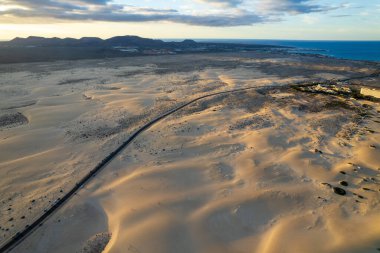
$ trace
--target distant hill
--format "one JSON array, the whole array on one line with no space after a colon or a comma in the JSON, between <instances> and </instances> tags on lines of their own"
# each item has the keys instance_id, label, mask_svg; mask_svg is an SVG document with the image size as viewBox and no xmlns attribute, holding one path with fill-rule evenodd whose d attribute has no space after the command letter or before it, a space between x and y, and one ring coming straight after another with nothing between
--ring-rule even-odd
<instances>
[{"instance_id":1,"label":"distant hill","mask_svg":"<svg viewBox=\"0 0 380 253\"><path fill-rule=\"evenodd\" d=\"M197 44L194 40L185 40L182 42L163 42L165 41L138 37L139 36L118 36L103 40L99 38L93 37L84 37L80 39L68 38L63 39L54 37L55 38L47 38L41 37L31 36L26 38L20 38L18 37L7 42L1 42L0 44L9 46L36 47L81 47L85 46L100 47L132 47L155 48L159 48L171 46L175 45L180 46L181 44L186 45L192 45Z\"/></svg>"},{"instance_id":2,"label":"distant hill","mask_svg":"<svg viewBox=\"0 0 380 253\"><path fill-rule=\"evenodd\" d=\"M250 45L223 43L202 43L187 39L180 42L167 42L160 40L146 38L142 38L137 36L120 36L104 39L93 37L84 37L79 39L69 38L48 38L33 36L25 38L18 37L6 42L0 42L0 63L38 62L43 61L69 60L105 58L149 55L165 55L193 53L230 52L260 50L272 50L276 47L265 45Z\"/></svg>"}]
</instances>

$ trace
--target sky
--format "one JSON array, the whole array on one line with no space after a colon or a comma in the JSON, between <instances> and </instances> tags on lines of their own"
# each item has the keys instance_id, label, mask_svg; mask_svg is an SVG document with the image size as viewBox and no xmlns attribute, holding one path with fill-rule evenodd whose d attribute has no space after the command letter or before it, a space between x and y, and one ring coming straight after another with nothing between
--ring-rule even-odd
<instances>
[{"instance_id":1,"label":"sky","mask_svg":"<svg viewBox=\"0 0 380 253\"><path fill-rule=\"evenodd\" d=\"M106 38L122 35L135 35L152 38L202 38L247 39L288 39L311 40L380 40L380 0L250 0L0 0L0 40L7 40L17 37L37 36L52 37L97 37Z\"/></svg>"}]
</instances>

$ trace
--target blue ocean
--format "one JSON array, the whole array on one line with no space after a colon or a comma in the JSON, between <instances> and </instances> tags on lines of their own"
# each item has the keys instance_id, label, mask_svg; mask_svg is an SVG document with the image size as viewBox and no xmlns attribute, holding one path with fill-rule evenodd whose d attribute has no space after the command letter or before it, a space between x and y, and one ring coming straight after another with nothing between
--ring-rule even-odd
<instances>
[{"instance_id":1,"label":"blue ocean","mask_svg":"<svg viewBox=\"0 0 380 253\"><path fill-rule=\"evenodd\" d=\"M290 40L250 40L246 39L242 40L234 39L199 39L198 42L220 42L231 43L254 44L260 44L292 47L294 48L289 51L298 53L317 54L338 58L354 60L358 60L375 61L380 62L380 41L312 41Z\"/></svg>"}]
</instances>

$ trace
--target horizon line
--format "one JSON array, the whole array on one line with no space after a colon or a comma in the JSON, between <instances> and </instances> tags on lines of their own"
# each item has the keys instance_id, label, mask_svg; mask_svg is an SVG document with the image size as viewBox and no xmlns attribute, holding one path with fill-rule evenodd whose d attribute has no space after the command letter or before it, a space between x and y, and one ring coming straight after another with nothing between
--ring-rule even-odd
<instances>
[{"instance_id":1,"label":"horizon line","mask_svg":"<svg viewBox=\"0 0 380 253\"><path fill-rule=\"evenodd\" d=\"M99 38L104 40L109 39L114 37L135 36L143 38L151 39L164 40L184 40L188 39L193 40L246 40L267 41L304 41L327 42L380 42L380 39L292 39L286 38L288 39L274 38L264 38L266 39L258 38L197 38L175 37L171 38L163 37L145 37L137 35L117 35L110 37L105 38L94 36L72 37L58 37L56 36L48 37L33 35L28 35L30 36L21 37L17 36L11 39L0 39L1 43L2 42L10 41L16 38L17 38L40 37L49 39L53 38L66 39L70 38L70 39L93 38Z\"/></svg>"}]
</instances>

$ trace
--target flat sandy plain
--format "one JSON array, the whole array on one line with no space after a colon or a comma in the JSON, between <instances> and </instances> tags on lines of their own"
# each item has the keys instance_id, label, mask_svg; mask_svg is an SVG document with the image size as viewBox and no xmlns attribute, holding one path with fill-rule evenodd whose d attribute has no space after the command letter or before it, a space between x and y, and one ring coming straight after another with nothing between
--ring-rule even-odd
<instances>
[{"instance_id":1,"label":"flat sandy plain","mask_svg":"<svg viewBox=\"0 0 380 253\"><path fill-rule=\"evenodd\" d=\"M380 70L380 64L274 53L225 53L172 56L144 57L0 65L0 244L4 243L38 217L68 191L87 173L143 124L182 103L206 94L248 87L258 87L250 90L209 97L198 101L165 118L144 132L40 227L18 245L12 252L103 252L164 253L199 252L203 253L288 252L380 252L380 103L298 91L288 86L295 83L347 78L367 75ZM380 86L380 78L366 78L348 82L357 85ZM335 193L331 187L339 187L347 191L344 197ZM339 185L346 180L347 186Z\"/></svg>"}]
</instances>

